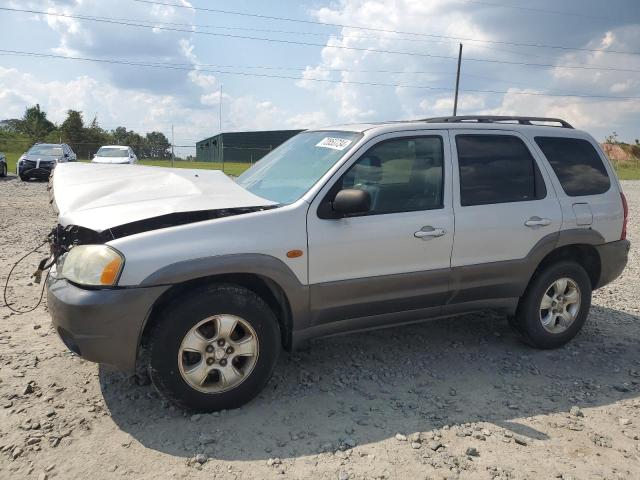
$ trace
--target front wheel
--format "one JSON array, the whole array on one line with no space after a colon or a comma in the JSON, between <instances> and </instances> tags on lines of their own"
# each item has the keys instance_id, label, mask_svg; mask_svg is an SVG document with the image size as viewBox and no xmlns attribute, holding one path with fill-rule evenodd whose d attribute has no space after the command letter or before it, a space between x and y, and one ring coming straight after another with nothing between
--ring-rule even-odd
<instances>
[{"instance_id":1,"label":"front wheel","mask_svg":"<svg viewBox=\"0 0 640 480\"><path fill-rule=\"evenodd\" d=\"M6 177L7 175L7 166L8 165L4 164L0 167L0 177Z\"/></svg>"},{"instance_id":2,"label":"front wheel","mask_svg":"<svg viewBox=\"0 0 640 480\"><path fill-rule=\"evenodd\" d=\"M152 380L157 389L172 402L186 409L203 412L237 408L254 398L265 386L272 374L280 351L280 332L276 317L267 304L254 292L239 286L225 284L206 286L174 299L170 305L161 312L161 316L155 324L150 336L148 368Z\"/></svg>"},{"instance_id":3,"label":"front wheel","mask_svg":"<svg viewBox=\"0 0 640 480\"><path fill-rule=\"evenodd\" d=\"M580 330L585 322L590 309L592 288L589 277L584 269L579 264L572 262L561 262L549 266L537 274L532 280L518 306L516 316L513 323L528 344L537 348L546 349L558 348L571 340Z\"/></svg>"}]
</instances>

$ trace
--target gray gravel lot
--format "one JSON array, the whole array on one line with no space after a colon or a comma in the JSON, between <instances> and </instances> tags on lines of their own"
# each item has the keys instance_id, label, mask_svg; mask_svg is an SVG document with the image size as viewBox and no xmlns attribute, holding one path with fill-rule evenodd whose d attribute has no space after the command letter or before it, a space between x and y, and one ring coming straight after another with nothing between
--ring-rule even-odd
<instances>
[{"instance_id":1,"label":"gray gravel lot","mask_svg":"<svg viewBox=\"0 0 640 480\"><path fill-rule=\"evenodd\" d=\"M629 265L621 279L595 293L591 315L583 332L563 350L537 351L522 345L501 316L471 315L399 328L319 340L294 353L283 355L268 387L255 401L238 410L208 415L189 415L171 406L158 397L145 376L130 376L110 371L69 354L51 328L45 305L24 316L0 308L0 479L142 478L239 479L259 478L394 479L636 479L640 478L640 260L633 246ZM46 183L22 183L11 177L0 180L0 279L3 283L10 267L23 253L37 245L55 222L47 201ZM18 268L9 295L15 307L29 307L40 293L29 277L39 256L33 256L31 262ZM630 205L629 240L640 239L640 182L623 183Z\"/></svg>"}]
</instances>

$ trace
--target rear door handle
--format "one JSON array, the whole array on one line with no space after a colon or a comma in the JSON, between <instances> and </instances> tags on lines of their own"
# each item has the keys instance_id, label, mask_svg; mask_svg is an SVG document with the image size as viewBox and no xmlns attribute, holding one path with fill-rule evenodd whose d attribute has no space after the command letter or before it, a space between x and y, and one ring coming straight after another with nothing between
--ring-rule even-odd
<instances>
[{"instance_id":1,"label":"rear door handle","mask_svg":"<svg viewBox=\"0 0 640 480\"><path fill-rule=\"evenodd\" d=\"M446 234L446 230L439 228L435 228L431 226L425 226L420 230L414 233L414 237L427 240L436 237L440 237Z\"/></svg>"},{"instance_id":2,"label":"rear door handle","mask_svg":"<svg viewBox=\"0 0 640 480\"><path fill-rule=\"evenodd\" d=\"M537 216L533 216L528 219L528 220L524 222L524 225L531 228L537 228L547 226L551 224L553 220L546 218L541 218Z\"/></svg>"}]
</instances>

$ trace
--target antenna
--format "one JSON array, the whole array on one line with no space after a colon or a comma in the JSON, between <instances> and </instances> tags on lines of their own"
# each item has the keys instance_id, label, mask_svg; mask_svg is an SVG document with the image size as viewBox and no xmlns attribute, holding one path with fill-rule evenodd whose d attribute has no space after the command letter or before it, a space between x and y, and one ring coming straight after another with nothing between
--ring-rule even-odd
<instances>
[{"instance_id":1,"label":"antenna","mask_svg":"<svg viewBox=\"0 0 640 480\"><path fill-rule=\"evenodd\" d=\"M464 44L460 43L459 48L459 53L457 67L456 81L455 90L455 96L454 101L453 116L457 116L458 97L459 89L459 85L461 65L462 51L463 45Z\"/></svg>"}]
</instances>

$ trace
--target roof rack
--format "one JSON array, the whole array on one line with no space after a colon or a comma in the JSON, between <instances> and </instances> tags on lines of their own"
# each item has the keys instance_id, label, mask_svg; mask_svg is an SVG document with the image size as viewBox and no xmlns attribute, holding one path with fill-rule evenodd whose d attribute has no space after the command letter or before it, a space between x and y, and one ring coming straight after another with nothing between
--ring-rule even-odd
<instances>
[{"instance_id":1,"label":"roof rack","mask_svg":"<svg viewBox=\"0 0 640 480\"><path fill-rule=\"evenodd\" d=\"M499 116L485 116L479 115L477 116L472 115L468 116L457 116L441 117L422 119L422 121L429 123L491 123L514 122L523 125L537 125L530 122L541 122L556 123L558 127L573 129L574 127L564 120L556 118L542 117ZM546 126L556 126L554 125L543 125Z\"/></svg>"}]
</instances>

